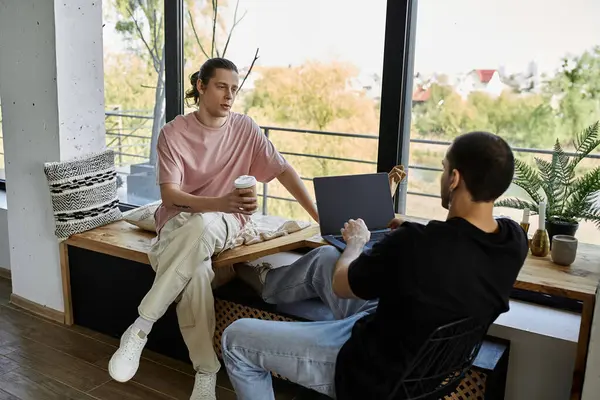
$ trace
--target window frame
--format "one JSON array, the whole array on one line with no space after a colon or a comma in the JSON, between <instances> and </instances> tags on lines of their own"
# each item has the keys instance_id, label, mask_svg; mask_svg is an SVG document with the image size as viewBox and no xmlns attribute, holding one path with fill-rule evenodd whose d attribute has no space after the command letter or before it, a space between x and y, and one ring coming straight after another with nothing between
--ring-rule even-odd
<instances>
[{"instance_id":1,"label":"window frame","mask_svg":"<svg viewBox=\"0 0 600 400\"><path fill-rule=\"evenodd\" d=\"M403 165L408 169L409 163L411 118L412 110L412 94L416 24L417 18L418 0L405 0L399 1L387 0L383 69L380 120L377 172L388 172L396 165ZM394 200L394 206L397 213L404 214L406 209L407 185L406 181L399 186L399 191ZM398 22L404 20L404 24Z\"/></svg>"},{"instance_id":2,"label":"window frame","mask_svg":"<svg viewBox=\"0 0 600 400\"><path fill-rule=\"evenodd\" d=\"M166 107L165 114L167 123L174 119L176 116L184 113L184 39L183 30L184 0L164 1L165 23L165 99Z\"/></svg>"}]
</instances>

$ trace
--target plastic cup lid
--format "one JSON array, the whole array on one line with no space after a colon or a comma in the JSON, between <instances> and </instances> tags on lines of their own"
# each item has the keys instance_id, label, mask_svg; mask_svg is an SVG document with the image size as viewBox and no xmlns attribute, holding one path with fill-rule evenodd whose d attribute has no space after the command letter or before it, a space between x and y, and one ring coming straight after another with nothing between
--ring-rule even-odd
<instances>
[{"instance_id":1,"label":"plastic cup lid","mask_svg":"<svg viewBox=\"0 0 600 400\"><path fill-rule=\"evenodd\" d=\"M254 176L244 175L239 177L235 180L235 184L236 188L248 188L256 185L257 182Z\"/></svg>"}]
</instances>

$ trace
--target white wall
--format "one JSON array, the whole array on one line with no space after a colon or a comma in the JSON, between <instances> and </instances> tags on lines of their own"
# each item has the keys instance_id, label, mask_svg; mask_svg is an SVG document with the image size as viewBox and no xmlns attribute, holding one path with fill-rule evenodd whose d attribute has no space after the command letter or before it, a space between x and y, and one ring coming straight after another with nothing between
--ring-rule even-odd
<instances>
[{"instance_id":1,"label":"white wall","mask_svg":"<svg viewBox=\"0 0 600 400\"><path fill-rule=\"evenodd\" d=\"M4 191L0 191L0 268L10 269L10 249L8 239L8 223L7 218L6 195Z\"/></svg>"},{"instance_id":2,"label":"white wall","mask_svg":"<svg viewBox=\"0 0 600 400\"><path fill-rule=\"evenodd\" d=\"M0 95L2 99L3 130L7 181L8 227L13 293L36 303L61 311L63 307L62 290L57 240L55 236L50 197L43 169L43 162L65 160L101 149L105 146L102 37L102 3L80 0L58 1L19 0L0 2Z\"/></svg>"},{"instance_id":3,"label":"white wall","mask_svg":"<svg viewBox=\"0 0 600 400\"><path fill-rule=\"evenodd\" d=\"M579 314L552 309L518 301L511 300L510 304L511 308L509 312L501 315L489 330L490 335L506 339L511 341L511 346L505 399L510 400L569 400L575 361L577 343L581 318Z\"/></svg>"},{"instance_id":4,"label":"white wall","mask_svg":"<svg viewBox=\"0 0 600 400\"><path fill-rule=\"evenodd\" d=\"M503 338L511 341L511 347L505 399L510 400L532 400L536 399L551 400L569 400L577 345L575 343L515 329L502 327L493 327L489 332L494 336Z\"/></svg>"}]
</instances>

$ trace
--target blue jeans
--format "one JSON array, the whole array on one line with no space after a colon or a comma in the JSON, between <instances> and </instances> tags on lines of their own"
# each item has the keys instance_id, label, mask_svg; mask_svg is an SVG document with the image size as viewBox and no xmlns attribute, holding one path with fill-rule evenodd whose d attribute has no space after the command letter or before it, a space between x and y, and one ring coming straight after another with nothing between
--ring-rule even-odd
<instances>
[{"instance_id":1,"label":"blue jeans","mask_svg":"<svg viewBox=\"0 0 600 400\"><path fill-rule=\"evenodd\" d=\"M333 311L336 321L304 322L282 322L253 319L239 319L225 330L222 340L224 362L230 379L239 400L275 400L270 372L274 372L296 383L335 398L334 382L336 358L341 347L349 338L355 322L364 316L375 311L378 302L353 299L340 299L332 292L332 278L334 267L340 255L338 250L330 246L326 246L311 251L291 265L268 272L262 295L265 301L274 304L289 303L318 297Z\"/></svg>"}]
</instances>

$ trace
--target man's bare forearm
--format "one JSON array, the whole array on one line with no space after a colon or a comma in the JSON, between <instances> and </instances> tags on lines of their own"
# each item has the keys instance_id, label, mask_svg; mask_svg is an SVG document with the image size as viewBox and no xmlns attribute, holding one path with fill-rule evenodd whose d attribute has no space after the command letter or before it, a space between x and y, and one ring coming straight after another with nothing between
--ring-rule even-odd
<instances>
[{"instance_id":1,"label":"man's bare forearm","mask_svg":"<svg viewBox=\"0 0 600 400\"><path fill-rule=\"evenodd\" d=\"M170 187L161 188L161 196L163 204L169 208L175 208L183 212L198 213L214 212L218 211L217 197L205 197L192 195L184 192L178 188Z\"/></svg>"},{"instance_id":2,"label":"man's bare forearm","mask_svg":"<svg viewBox=\"0 0 600 400\"><path fill-rule=\"evenodd\" d=\"M277 177L278 180L309 214L315 221L319 222L317 208L313 201L300 177L294 169L293 167L289 166L286 170Z\"/></svg>"},{"instance_id":3,"label":"man's bare forearm","mask_svg":"<svg viewBox=\"0 0 600 400\"><path fill-rule=\"evenodd\" d=\"M345 298L356 298L350 287L348 276L348 269L352 262L360 256L363 250L365 243L357 241L350 241L347 245L337 262L334 269L332 285L333 291L338 297Z\"/></svg>"}]
</instances>

